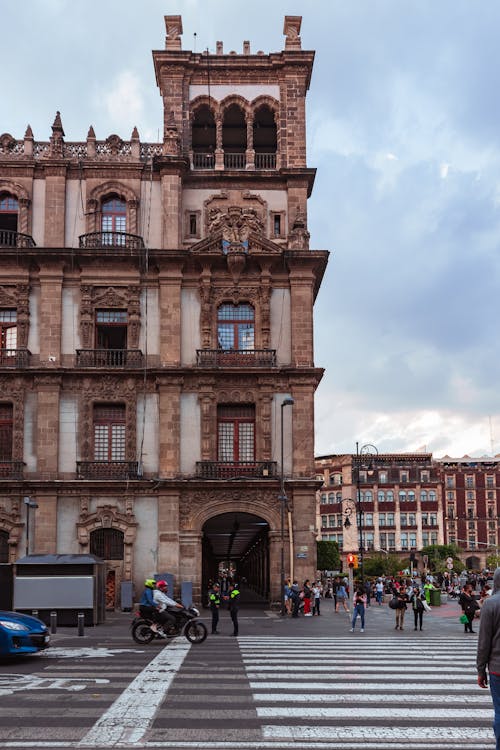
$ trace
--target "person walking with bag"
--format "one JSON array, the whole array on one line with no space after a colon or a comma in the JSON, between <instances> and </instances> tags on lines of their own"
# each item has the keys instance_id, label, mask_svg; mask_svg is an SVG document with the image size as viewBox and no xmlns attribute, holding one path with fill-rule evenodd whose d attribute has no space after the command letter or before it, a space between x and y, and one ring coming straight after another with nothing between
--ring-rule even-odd
<instances>
[{"instance_id":1,"label":"person walking with bag","mask_svg":"<svg viewBox=\"0 0 500 750\"><path fill-rule=\"evenodd\" d=\"M353 607L352 626L350 632L354 632L357 618L359 615L361 622L361 632L364 632L365 620L365 609L367 601L366 594L363 593L362 589L358 588L354 593L353 602Z\"/></svg>"},{"instance_id":2,"label":"person walking with bag","mask_svg":"<svg viewBox=\"0 0 500 750\"><path fill-rule=\"evenodd\" d=\"M303 593L304 611L304 616L312 616L311 609L311 603L312 591L309 585L309 578L304 581L302 592Z\"/></svg>"},{"instance_id":3,"label":"person walking with bag","mask_svg":"<svg viewBox=\"0 0 500 750\"><path fill-rule=\"evenodd\" d=\"M487 669L489 674L490 690L494 708L494 722L493 726L496 739L496 750L500 750L500 566L494 571L492 595L487 597L481 609L481 623L479 632L477 652L477 668L478 676L477 681L480 688L487 688L488 684Z\"/></svg>"},{"instance_id":4,"label":"person walking with bag","mask_svg":"<svg viewBox=\"0 0 500 750\"><path fill-rule=\"evenodd\" d=\"M345 611L349 612L346 602L347 598L347 592L345 587L343 583L339 582L337 586L336 595L336 600L335 611L338 612L339 610L339 606L342 605Z\"/></svg>"},{"instance_id":5,"label":"person walking with bag","mask_svg":"<svg viewBox=\"0 0 500 750\"><path fill-rule=\"evenodd\" d=\"M405 585L401 585L399 589L395 594L397 600L396 617L396 622L395 629L404 630L404 619L407 608L407 604L409 600L409 598L407 594Z\"/></svg>"},{"instance_id":6,"label":"person walking with bag","mask_svg":"<svg viewBox=\"0 0 500 750\"><path fill-rule=\"evenodd\" d=\"M479 605L474 596L472 584L468 583L463 588L462 592L459 597L459 603L463 611L463 614L460 620L464 625L464 632L476 633L472 628L472 624L475 616L475 612L479 609ZM464 617L467 618L465 622Z\"/></svg>"},{"instance_id":7,"label":"person walking with bag","mask_svg":"<svg viewBox=\"0 0 500 750\"><path fill-rule=\"evenodd\" d=\"M417 631L419 625L420 630L423 631L423 615L425 608L424 603L425 599L425 595L421 593L419 587L415 586L412 592L409 600L412 607L413 612L414 616L414 630Z\"/></svg>"}]
</instances>

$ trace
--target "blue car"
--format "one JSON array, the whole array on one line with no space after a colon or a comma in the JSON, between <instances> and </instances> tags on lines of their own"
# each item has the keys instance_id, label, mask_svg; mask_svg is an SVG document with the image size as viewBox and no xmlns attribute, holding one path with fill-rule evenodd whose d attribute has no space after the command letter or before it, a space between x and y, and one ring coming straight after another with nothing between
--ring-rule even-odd
<instances>
[{"instance_id":1,"label":"blue car","mask_svg":"<svg viewBox=\"0 0 500 750\"><path fill-rule=\"evenodd\" d=\"M15 612L0 610L0 657L11 656L26 654L32 654L49 647L50 636L46 625L40 620L35 617Z\"/></svg>"}]
</instances>

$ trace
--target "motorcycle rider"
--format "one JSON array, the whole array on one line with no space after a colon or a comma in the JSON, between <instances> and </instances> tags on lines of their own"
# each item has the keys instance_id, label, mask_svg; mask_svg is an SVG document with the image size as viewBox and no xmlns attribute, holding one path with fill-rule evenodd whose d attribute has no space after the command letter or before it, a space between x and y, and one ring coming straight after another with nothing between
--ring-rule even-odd
<instances>
[{"instance_id":1,"label":"motorcycle rider","mask_svg":"<svg viewBox=\"0 0 500 750\"><path fill-rule=\"evenodd\" d=\"M175 616L168 611L167 607L174 607L183 609L183 605L178 603L168 596L168 583L164 580L159 580L156 584L156 588L153 593L154 602L158 608L159 612L158 618L161 624L167 633L173 628L175 629L176 625L176 621Z\"/></svg>"},{"instance_id":2,"label":"motorcycle rider","mask_svg":"<svg viewBox=\"0 0 500 750\"><path fill-rule=\"evenodd\" d=\"M151 629L157 632L157 625L159 613L159 609L154 599L154 590L156 586L156 582L155 579L146 579L144 583L144 589L139 604L139 610L142 617L153 621Z\"/></svg>"}]
</instances>

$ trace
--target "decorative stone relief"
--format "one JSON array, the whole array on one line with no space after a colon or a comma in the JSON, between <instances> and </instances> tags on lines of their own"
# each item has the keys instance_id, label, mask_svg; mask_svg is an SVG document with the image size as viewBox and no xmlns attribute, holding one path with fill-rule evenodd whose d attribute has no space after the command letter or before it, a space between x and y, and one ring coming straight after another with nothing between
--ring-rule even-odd
<instances>
[{"instance_id":1,"label":"decorative stone relief","mask_svg":"<svg viewBox=\"0 0 500 750\"><path fill-rule=\"evenodd\" d=\"M88 552L91 532L100 528L112 528L121 531L124 536L123 580L132 580L133 562L133 547L136 539L138 523L133 512L133 499L129 497L124 497L125 513L118 504L106 504L98 507L94 513L88 513L89 498L82 497L80 503L80 517L77 526L78 541L83 552Z\"/></svg>"},{"instance_id":2,"label":"decorative stone relief","mask_svg":"<svg viewBox=\"0 0 500 750\"><path fill-rule=\"evenodd\" d=\"M17 461L22 461L24 453L24 437L23 433L24 417L24 408L26 395L26 391L31 384L19 378L0 377L0 392L2 395L2 401L13 404L13 431L12 454L12 460Z\"/></svg>"},{"instance_id":3,"label":"decorative stone relief","mask_svg":"<svg viewBox=\"0 0 500 750\"><path fill-rule=\"evenodd\" d=\"M268 522L271 528L277 529L279 525L279 514L280 510L276 493L264 488L250 491L245 491L235 487L228 486L227 482L220 490L187 492L181 495L179 505L179 519L181 532L190 530L200 533L205 522L214 516L227 512L246 512L261 517Z\"/></svg>"}]
</instances>

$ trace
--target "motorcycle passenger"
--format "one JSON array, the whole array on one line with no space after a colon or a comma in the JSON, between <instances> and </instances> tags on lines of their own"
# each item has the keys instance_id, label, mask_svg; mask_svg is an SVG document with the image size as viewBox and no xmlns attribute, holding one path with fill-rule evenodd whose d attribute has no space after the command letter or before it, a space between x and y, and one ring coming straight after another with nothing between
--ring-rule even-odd
<instances>
[{"instance_id":1,"label":"motorcycle passenger","mask_svg":"<svg viewBox=\"0 0 500 750\"><path fill-rule=\"evenodd\" d=\"M159 611L158 618L167 633L176 627L176 620L174 615L168 611L167 607L174 607L183 609L183 605L170 598L167 593L168 591L168 583L164 580L159 580L156 584L156 588L153 593L154 601Z\"/></svg>"},{"instance_id":2,"label":"motorcycle passenger","mask_svg":"<svg viewBox=\"0 0 500 750\"><path fill-rule=\"evenodd\" d=\"M211 630L212 634L218 634L217 627L219 619L219 610L221 601L220 596L219 589L219 585L215 582L209 595L209 605L211 610L212 616L212 628Z\"/></svg>"},{"instance_id":3,"label":"motorcycle passenger","mask_svg":"<svg viewBox=\"0 0 500 750\"><path fill-rule=\"evenodd\" d=\"M159 613L159 609L154 599L154 590L156 586L156 582L155 579L145 579L144 588L139 604L139 610L142 617L153 621L152 628L150 628L156 632Z\"/></svg>"}]
</instances>

